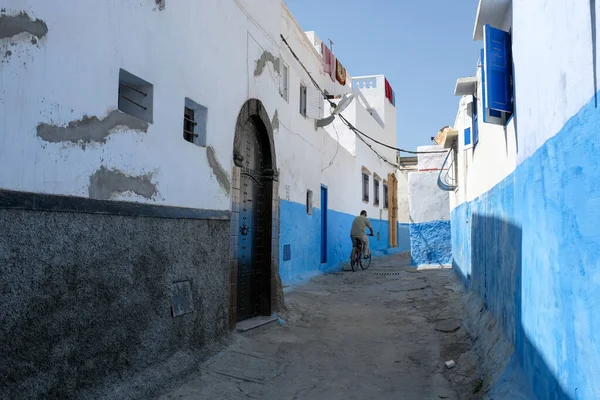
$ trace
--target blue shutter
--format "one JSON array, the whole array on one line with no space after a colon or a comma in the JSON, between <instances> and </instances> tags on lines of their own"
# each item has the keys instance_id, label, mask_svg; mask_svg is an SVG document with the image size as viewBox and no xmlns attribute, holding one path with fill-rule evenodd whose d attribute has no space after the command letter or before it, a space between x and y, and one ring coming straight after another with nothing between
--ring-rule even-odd
<instances>
[{"instance_id":1,"label":"blue shutter","mask_svg":"<svg viewBox=\"0 0 600 400\"><path fill-rule=\"evenodd\" d=\"M470 145L471 143L471 128L467 128L465 129L464 130L464 145L465 147Z\"/></svg>"},{"instance_id":2,"label":"blue shutter","mask_svg":"<svg viewBox=\"0 0 600 400\"><path fill-rule=\"evenodd\" d=\"M478 142L479 138L478 133L478 101L477 97L474 97L472 105L472 115L473 145L476 146Z\"/></svg>"},{"instance_id":3,"label":"blue shutter","mask_svg":"<svg viewBox=\"0 0 600 400\"><path fill-rule=\"evenodd\" d=\"M484 85L485 89L485 107L489 109L492 116L491 110L510 113L513 112L511 83L512 65L510 50L510 36L507 32L485 25L484 28L484 70L486 81Z\"/></svg>"}]
</instances>

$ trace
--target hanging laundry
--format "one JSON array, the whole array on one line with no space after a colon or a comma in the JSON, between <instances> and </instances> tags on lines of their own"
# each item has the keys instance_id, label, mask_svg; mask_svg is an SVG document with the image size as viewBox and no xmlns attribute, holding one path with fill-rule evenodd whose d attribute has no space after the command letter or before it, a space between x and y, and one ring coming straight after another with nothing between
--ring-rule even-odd
<instances>
[{"instance_id":1,"label":"hanging laundry","mask_svg":"<svg viewBox=\"0 0 600 400\"><path fill-rule=\"evenodd\" d=\"M326 46L324 42L321 41L324 66L325 73L329 75L335 83L336 77L336 59L334 55L330 49Z\"/></svg>"},{"instance_id":2,"label":"hanging laundry","mask_svg":"<svg viewBox=\"0 0 600 400\"><path fill-rule=\"evenodd\" d=\"M347 85L346 84L346 70L338 59L336 59L336 78L339 83L343 86Z\"/></svg>"},{"instance_id":3,"label":"hanging laundry","mask_svg":"<svg viewBox=\"0 0 600 400\"><path fill-rule=\"evenodd\" d=\"M390 103L395 106L395 94L386 77L385 82L385 95L388 100L389 98Z\"/></svg>"}]
</instances>

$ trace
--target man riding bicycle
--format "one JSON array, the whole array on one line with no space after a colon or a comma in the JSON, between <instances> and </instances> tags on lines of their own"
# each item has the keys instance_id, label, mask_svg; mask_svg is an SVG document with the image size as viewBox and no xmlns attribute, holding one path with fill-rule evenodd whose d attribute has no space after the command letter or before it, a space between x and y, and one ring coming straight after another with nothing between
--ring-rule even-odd
<instances>
[{"instance_id":1,"label":"man riding bicycle","mask_svg":"<svg viewBox=\"0 0 600 400\"><path fill-rule=\"evenodd\" d=\"M353 221L350 235L352 242L353 246L353 250L352 254L354 254L354 248L358 247L358 243L362 243L363 256L367 260L370 256L369 243L368 238L366 234L366 229L369 228L370 230L370 236L373 236L373 229L371 224L367 216L367 212L364 210L362 210L359 217L358 215Z\"/></svg>"}]
</instances>

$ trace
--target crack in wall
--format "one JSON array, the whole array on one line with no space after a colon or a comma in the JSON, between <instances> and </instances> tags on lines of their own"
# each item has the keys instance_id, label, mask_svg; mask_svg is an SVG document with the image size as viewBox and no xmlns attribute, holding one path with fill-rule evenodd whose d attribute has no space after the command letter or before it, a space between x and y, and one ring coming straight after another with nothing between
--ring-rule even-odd
<instances>
[{"instance_id":1,"label":"crack in wall","mask_svg":"<svg viewBox=\"0 0 600 400\"><path fill-rule=\"evenodd\" d=\"M152 183L153 174L149 173L139 176L130 176L117 169L110 170L103 166L90 177L89 192L89 197L93 199L104 200L112 200L114 196L128 192L132 192L147 199L152 199L157 193L156 183Z\"/></svg>"},{"instance_id":2,"label":"crack in wall","mask_svg":"<svg viewBox=\"0 0 600 400\"><path fill-rule=\"evenodd\" d=\"M40 123L37 127L37 136L48 142L59 143L59 142L86 143L98 142L105 143L107 138L113 129L119 126L127 127L132 130L147 132L148 127L148 123L140 120L127 114L114 110L101 120L94 116L85 116L79 120L72 121L65 127L44 123Z\"/></svg>"},{"instance_id":3,"label":"crack in wall","mask_svg":"<svg viewBox=\"0 0 600 400\"><path fill-rule=\"evenodd\" d=\"M0 15L0 39L3 39L12 37L22 33L28 33L40 39L46 35L48 31L48 27L44 21L40 19L36 19L34 20L29 17L27 13L21 11L21 13L13 16L5 15Z\"/></svg>"},{"instance_id":4,"label":"crack in wall","mask_svg":"<svg viewBox=\"0 0 600 400\"><path fill-rule=\"evenodd\" d=\"M273 56L273 54L267 51L264 51L260 58L256 61L256 65L254 73L254 76L258 76L262 74L266 66L267 62L271 62L275 71L280 74L280 58Z\"/></svg>"},{"instance_id":5,"label":"crack in wall","mask_svg":"<svg viewBox=\"0 0 600 400\"><path fill-rule=\"evenodd\" d=\"M214 150L211 146L207 146L207 157L210 168L211 167L212 171L216 178L220 186L225 190L226 194L229 194L231 189L228 175L225 170L221 166L216 158L216 155Z\"/></svg>"}]
</instances>

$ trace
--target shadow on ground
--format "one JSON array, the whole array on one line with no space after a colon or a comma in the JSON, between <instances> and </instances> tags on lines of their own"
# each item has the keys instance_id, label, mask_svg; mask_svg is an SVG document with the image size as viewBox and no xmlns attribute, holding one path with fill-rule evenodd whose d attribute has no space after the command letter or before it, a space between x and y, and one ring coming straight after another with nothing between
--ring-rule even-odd
<instances>
[{"instance_id":1,"label":"shadow on ground","mask_svg":"<svg viewBox=\"0 0 600 400\"><path fill-rule=\"evenodd\" d=\"M410 255L400 254L374 259L369 271L345 271L316 277L306 284L289 293L286 298L287 310L281 316L285 323L234 337L234 344L210 359L183 385L164 395L161 399L245 399L249 398L272 399L476 399L480 398L482 385L475 355L471 350L471 338L460 323L465 307L462 285L451 269L437 269L417 270L410 266ZM457 365L454 369L447 369L444 362L453 359Z\"/></svg>"}]
</instances>

